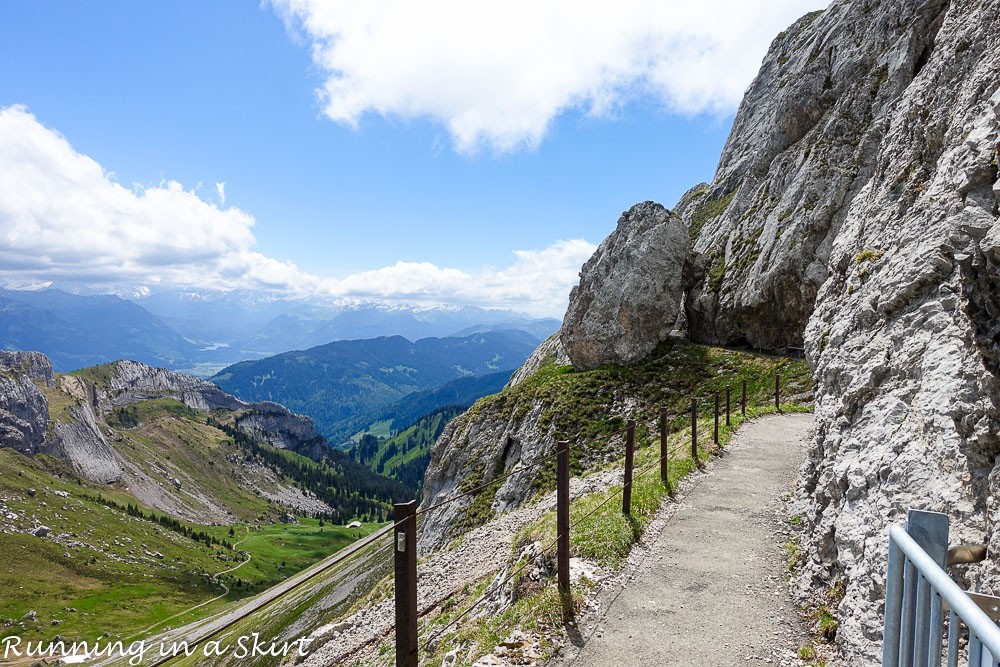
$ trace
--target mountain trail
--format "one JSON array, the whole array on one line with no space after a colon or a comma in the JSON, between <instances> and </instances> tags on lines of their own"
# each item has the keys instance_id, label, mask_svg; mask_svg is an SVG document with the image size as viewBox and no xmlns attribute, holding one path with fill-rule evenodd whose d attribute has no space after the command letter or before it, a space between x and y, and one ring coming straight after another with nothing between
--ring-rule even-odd
<instances>
[{"instance_id":1,"label":"mountain trail","mask_svg":"<svg viewBox=\"0 0 1000 667\"><path fill-rule=\"evenodd\" d=\"M626 569L597 596L597 611L584 616L555 664L576 667L612 665L683 665L693 667L715 667L731 665L800 665L797 650L809 641L785 580L782 496L792 488L812 427L812 415L786 415L759 419L743 425L707 472L696 475L688 493L666 513L660 531L652 530L637 548L640 555L634 568Z\"/></svg>"}]
</instances>

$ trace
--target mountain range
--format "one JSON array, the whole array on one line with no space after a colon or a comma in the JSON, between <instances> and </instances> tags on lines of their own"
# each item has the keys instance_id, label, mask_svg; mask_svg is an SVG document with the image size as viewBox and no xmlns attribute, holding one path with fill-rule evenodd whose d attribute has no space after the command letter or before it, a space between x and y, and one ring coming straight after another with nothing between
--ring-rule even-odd
<instances>
[{"instance_id":1,"label":"mountain range","mask_svg":"<svg viewBox=\"0 0 1000 667\"><path fill-rule=\"evenodd\" d=\"M359 303L319 297L293 298L260 291L206 292L166 291L150 294L140 291L127 295L73 293L62 289L0 289L0 349L41 351L50 357L58 372L125 358L206 377L235 362L266 357L294 349L304 349L338 340L400 335L413 340L429 337L463 336L493 330L524 331L539 341L557 329L560 321L549 318L533 318L516 312L452 306L417 307L399 304Z\"/></svg>"},{"instance_id":2,"label":"mountain range","mask_svg":"<svg viewBox=\"0 0 1000 667\"><path fill-rule=\"evenodd\" d=\"M259 360L242 362L228 367L210 379L226 391L246 400L265 400L279 402L314 419L318 430L335 445L346 441L360 429L379 418L394 418L382 412L386 407L404 400L412 393L437 389L454 380L500 374L490 380L490 388L509 375L535 350L538 341L525 331L506 330L485 332L463 337L425 338L413 342L401 336L383 337L364 340L337 341L305 350L288 352ZM475 400L478 389L474 387L451 387L436 399L422 401L419 410L433 409L443 404Z\"/></svg>"}]
</instances>

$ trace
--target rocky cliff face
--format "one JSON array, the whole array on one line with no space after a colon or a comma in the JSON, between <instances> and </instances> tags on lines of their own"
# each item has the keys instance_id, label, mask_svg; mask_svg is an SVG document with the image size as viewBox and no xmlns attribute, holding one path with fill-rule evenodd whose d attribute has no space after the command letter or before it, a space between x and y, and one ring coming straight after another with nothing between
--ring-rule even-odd
<instances>
[{"instance_id":1,"label":"rocky cliff face","mask_svg":"<svg viewBox=\"0 0 1000 667\"><path fill-rule=\"evenodd\" d=\"M122 463L96 421L94 413L90 405L84 402L68 408L65 418L51 421L53 428L52 437L47 440L42 452L56 457L70 464L76 473L85 479L101 483L111 483L119 480L122 476Z\"/></svg>"},{"instance_id":2,"label":"rocky cliff face","mask_svg":"<svg viewBox=\"0 0 1000 667\"><path fill-rule=\"evenodd\" d=\"M323 437L317 434L312 420L302 415L296 415L280 404L270 402L254 403L252 408L236 419L236 428L259 442L265 442L275 447L292 450L319 462L329 450L329 445Z\"/></svg>"},{"instance_id":3,"label":"rocky cliff face","mask_svg":"<svg viewBox=\"0 0 1000 667\"><path fill-rule=\"evenodd\" d=\"M311 418L293 413L282 405L268 401L252 403L245 402L223 391L217 386L200 378L132 361L119 361L108 365L107 378L96 385L95 407L104 415L114 407L120 407L154 398L173 398L198 411L205 412L216 410L247 411L237 422L237 428L251 437L274 446L291 450L318 461L330 448L325 440L317 434Z\"/></svg>"},{"instance_id":4,"label":"rocky cliff face","mask_svg":"<svg viewBox=\"0 0 1000 667\"><path fill-rule=\"evenodd\" d=\"M661 240L620 253L621 223L584 270L563 330L562 342L574 363L585 369L602 359L629 360L626 351L650 346L673 321L667 294L650 292L635 300L620 290L641 276L659 286L658 277L683 283L686 329L692 341L765 347L804 346L817 382L815 439L798 494L806 520L802 585L826 587L841 579L847 588L838 610L838 640L848 664L867 664L879 651L887 527L912 507L946 511L953 519L953 541L996 541L1000 479L995 463L1000 452L1000 204L997 156L1000 145L1000 3L996 0L839 0L824 11L806 15L775 39L738 112L713 182L692 188L672 211L688 225L691 253L685 254ZM462 449L505 435L494 415L471 415L451 426L435 447L442 469L429 472L427 489L446 488L434 475L456 474ZM1000 567L984 564L967 570L968 582L1000 593ZM624 322L599 277L618 281L618 297L627 303ZM659 313L638 327L627 325L633 312ZM661 253L674 257L668 268L651 263Z\"/></svg>"},{"instance_id":5,"label":"rocky cliff face","mask_svg":"<svg viewBox=\"0 0 1000 667\"><path fill-rule=\"evenodd\" d=\"M46 367L42 360L47 361L44 356L36 353L10 352L0 352L0 446L9 447L30 456L40 449L46 436L48 424L48 405L44 395L32 380L34 376L44 381L52 379L51 363Z\"/></svg>"},{"instance_id":6,"label":"rocky cliff face","mask_svg":"<svg viewBox=\"0 0 1000 667\"><path fill-rule=\"evenodd\" d=\"M953 541L988 541L995 551L998 482L996 458L1000 451L998 298L1000 294L997 149L1000 97L1000 2L886 3L865 15L861 4L838 7L816 22L814 38L844 49L853 33L875 50L875 76L867 91L872 100L870 123L859 126L858 176L835 215L826 255L827 278L819 290L804 338L817 380L816 436L802 494L809 507L809 572L825 581L843 575L848 589L840 608L840 641L849 660L871 659L878 651L887 523L901 520L907 507L945 511L953 520ZM967 583L995 593L1000 579L995 562L974 568ZM855 101L863 90L843 96Z\"/></svg>"},{"instance_id":7,"label":"rocky cliff face","mask_svg":"<svg viewBox=\"0 0 1000 667\"><path fill-rule=\"evenodd\" d=\"M45 355L35 352L0 352L0 446L10 447L28 456L33 456L37 453L49 454L65 461L82 477L96 482L107 483L115 481L121 477L121 465L95 420L91 400L68 400L58 419L51 419L49 402L41 387L56 389L56 382L51 363ZM73 385L75 392L69 394L74 398L89 398L80 387Z\"/></svg>"}]
</instances>

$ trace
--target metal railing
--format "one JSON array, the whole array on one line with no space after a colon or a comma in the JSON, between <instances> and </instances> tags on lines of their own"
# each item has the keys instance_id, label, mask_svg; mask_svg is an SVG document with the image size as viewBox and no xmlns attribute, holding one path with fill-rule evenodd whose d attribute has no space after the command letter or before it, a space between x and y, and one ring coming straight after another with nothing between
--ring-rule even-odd
<instances>
[{"instance_id":1,"label":"metal railing","mask_svg":"<svg viewBox=\"0 0 1000 667\"><path fill-rule=\"evenodd\" d=\"M982 560L986 554L981 545L964 545L948 550L948 517L941 513L909 510L906 525L890 526L882 663L883 667L940 667L944 652L945 612L949 612L947 623L947 666L958 667L962 645L966 646L966 663L971 667L997 667L1000 656L1000 629L982 607L996 611L998 598L964 592L946 572L945 567L952 564Z\"/></svg>"}]
</instances>

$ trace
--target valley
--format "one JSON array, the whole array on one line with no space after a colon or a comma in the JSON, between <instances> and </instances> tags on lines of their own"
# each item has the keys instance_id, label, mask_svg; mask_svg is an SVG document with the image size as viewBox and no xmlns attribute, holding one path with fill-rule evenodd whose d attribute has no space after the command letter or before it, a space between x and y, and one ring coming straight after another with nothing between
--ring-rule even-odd
<instances>
[{"instance_id":1,"label":"valley","mask_svg":"<svg viewBox=\"0 0 1000 667\"><path fill-rule=\"evenodd\" d=\"M332 449L312 429L310 421L273 404L246 404L197 379L129 362L85 368L70 374L55 374L42 354L4 353L0 355L1 413L5 447L0 449L0 550L8 566L0 575L5 595L0 606L1 636L84 638L110 631L122 637L159 628L163 620L194 607L183 619L189 622L270 587L378 529L391 515L391 503L411 496L406 487L374 473ZM319 462L295 452L294 448L317 456ZM104 462L96 467L91 459L96 451ZM358 527L345 527L353 519L361 519Z\"/></svg>"},{"instance_id":2,"label":"valley","mask_svg":"<svg viewBox=\"0 0 1000 667\"><path fill-rule=\"evenodd\" d=\"M319 298L280 297L246 290L187 292L168 290L152 293L101 293L76 284L38 289L9 289L0 282L0 349L35 350L50 357L56 370L63 372L124 358L207 378L235 362L272 356L291 350L301 350L337 341L400 335L413 340L431 337L466 337L478 333L497 332L537 343L559 328L559 321L552 318L534 318L517 312L466 307L425 307Z\"/></svg>"}]
</instances>

